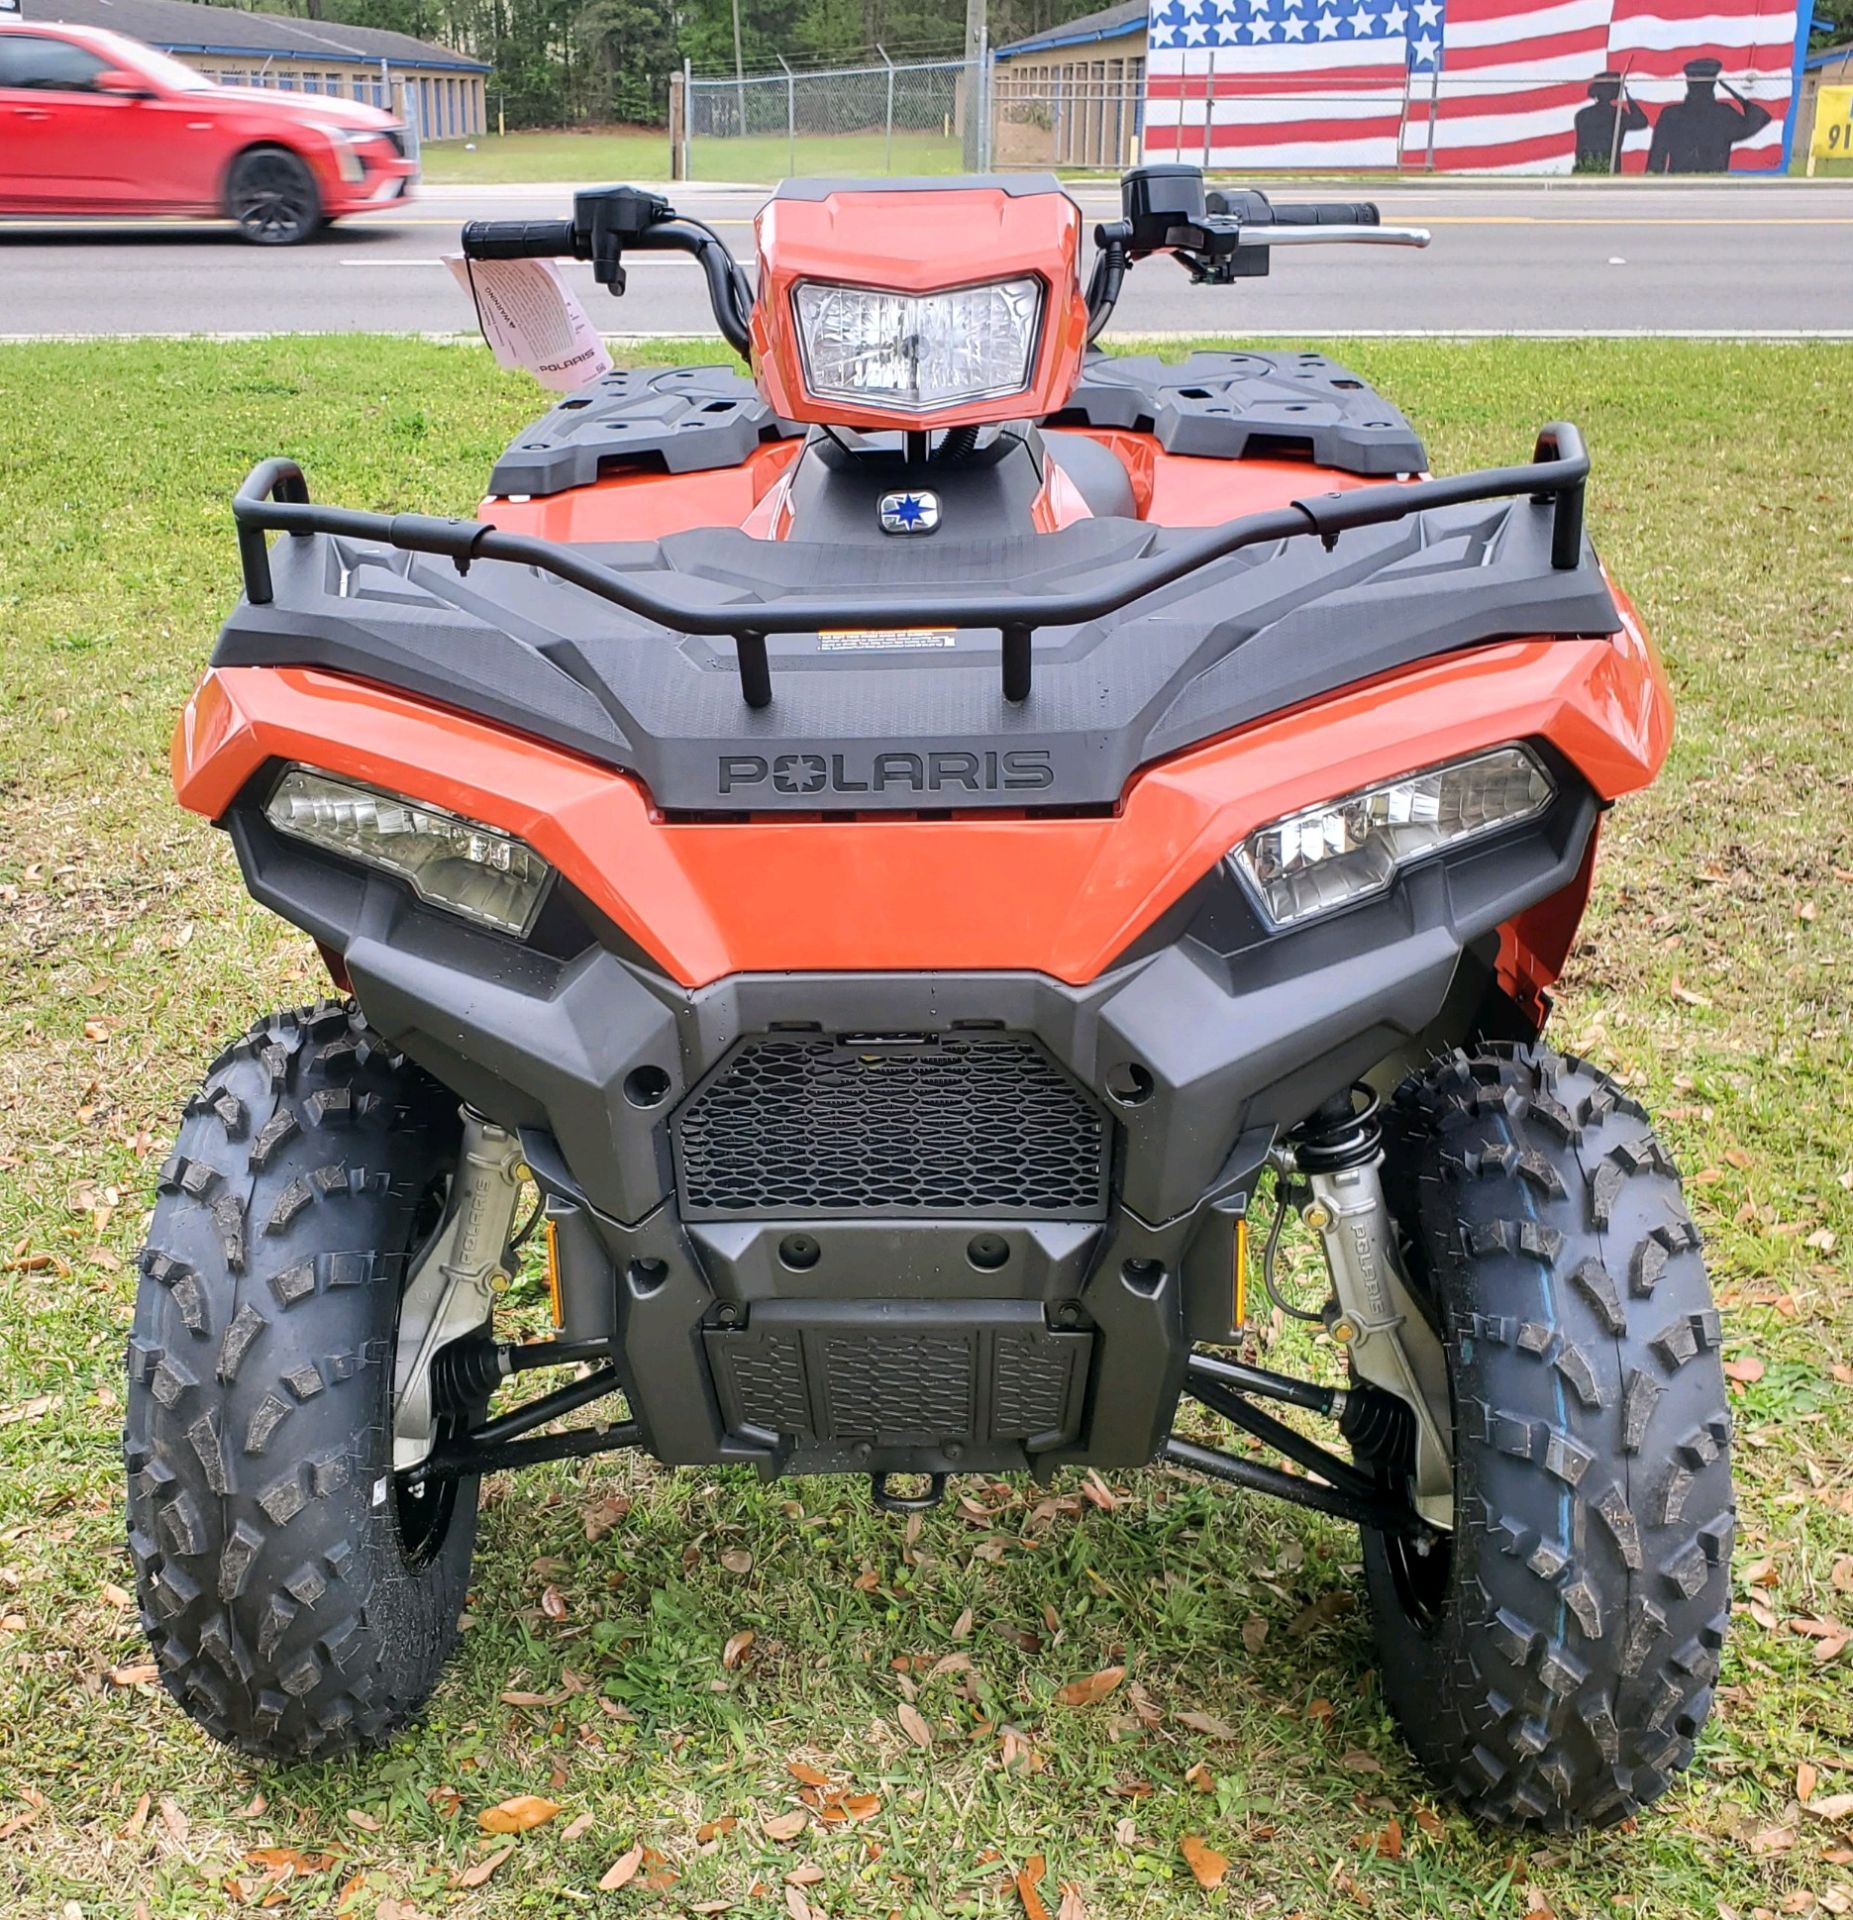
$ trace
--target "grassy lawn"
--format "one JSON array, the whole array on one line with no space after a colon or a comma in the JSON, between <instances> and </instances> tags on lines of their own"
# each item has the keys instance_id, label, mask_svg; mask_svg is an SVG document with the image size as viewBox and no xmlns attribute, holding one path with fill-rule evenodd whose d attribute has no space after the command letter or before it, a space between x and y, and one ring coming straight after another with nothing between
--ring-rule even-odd
<instances>
[{"instance_id":1,"label":"grassy lawn","mask_svg":"<svg viewBox=\"0 0 1853 1920\"><path fill-rule=\"evenodd\" d=\"M861 1485L595 1462L489 1485L468 1633L424 1727L383 1756L259 1776L208 1744L140 1670L115 1454L135 1252L174 1119L204 1060L258 1012L320 991L310 943L245 900L224 840L170 803L166 742L237 579L227 495L257 456L299 455L319 496L376 508L467 513L494 453L543 403L480 350L355 339L0 348L0 801L0 1910L9 1915L196 1916L256 1905L393 1920L419 1915L1028 1915L1009 1875L1043 1855L1047 1911L1078 1915L1615 1916L1652 1920L1847 1912L1853 1904L1853 1413L1847 1254L1853 1237L1853 515L1843 441L1853 350L1692 344L1364 344L1339 349L1426 425L1437 470L1522 457L1540 420L1578 419L1594 448L1593 529L1666 649L1683 708L1667 777L1612 816L1591 924L1561 995L1556 1037L1607 1064L1661 1114L1711 1250L1741 1436L1737 1631L1697 1771L1632 1829L1575 1840L1477 1832L1425 1788L1382 1709L1348 1531L1158 1471L1114 1476L1107 1496L981 1482L920 1525L874 1515ZM774 1839L763 1823L800 1806L794 1762L856 1791L865 1820ZM506 1846L479 1831L478 1811L522 1792L558 1801L559 1817ZM1126 1684L1093 1707L1056 1703L1063 1682L1123 1662ZM1222 1892L1202 1892L1179 1853L1189 1834L1233 1861ZM597 1894L599 1876L637 1843L651 1850L624 1892ZM750 1630L750 1654L728 1669L723 1646Z\"/></svg>"},{"instance_id":2,"label":"grassy lawn","mask_svg":"<svg viewBox=\"0 0 1853 1920\"><path fill-rule=\"evenodd\" d=\"M659 181L669 178L668 134L660 130L628 128L590 132L551 131L479 136L475 141L426 142L420 152L426 179L434 183L596 182L617 179ZM794 144L782 136L751 135L733 139L705 138L692 142L691 167L695 179L769 184L789 175L954 174L963 166L958 139L898 131L891 143L878 131L834 136L798 136Z\"/></svg>"}]
</instances>

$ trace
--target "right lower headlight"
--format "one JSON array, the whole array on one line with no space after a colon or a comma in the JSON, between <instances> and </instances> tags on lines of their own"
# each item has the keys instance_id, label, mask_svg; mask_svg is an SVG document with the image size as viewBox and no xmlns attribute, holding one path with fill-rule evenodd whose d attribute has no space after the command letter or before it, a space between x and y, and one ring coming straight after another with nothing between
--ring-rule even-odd
<instances>
[{"instance_id":1,"label":"right lower headlight","mask_svg":"<svg viewBox=\"0 0 1853 1920\"><path fill-rule=\"evenodd\" d=\"M266 818L279 832L404 879L421 900L502 932L524 936L531 930L554 872L522 839L441 808L298 766L286 767L266 803Z\"/></svg>"},{"instance_id":2,"label":"right lower headlight","mask_svg":"<svg viewBox=\"0 0 1853 1920\"><path fill-rule=\"evenodd\" d=\"M1401 777L1289 815L1249 834L1231 856L1273 927L1285 927L1386 891L1401 868L1461 843L1538 817L1550 805L1556 790L1550 775L1528 747L1512 745Z\"/></svg>"}]
</instances>

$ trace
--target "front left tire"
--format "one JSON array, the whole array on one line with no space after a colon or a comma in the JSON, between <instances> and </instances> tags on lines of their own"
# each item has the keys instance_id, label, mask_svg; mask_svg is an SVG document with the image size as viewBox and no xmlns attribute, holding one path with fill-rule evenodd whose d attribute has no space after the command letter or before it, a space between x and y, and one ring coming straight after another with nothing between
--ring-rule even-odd
<instances>
[{"instance_id":1,"label":"front left tire","mask_svg":"<svg viewBox=\"0 0 1853 1920\"><path fill-rule=\"evenodd\" d=\"M210 1736L254 1759L295 1762L380 1743L415 1716L434 1688L457 1631L473 1553L478 1482L454 1479L416 1496L392 1475L392 1375L401 1292L415 1254L439 1222L460 1146L456 1098L380 1041L356 1009L333 1003L265 1019L218 1058L186 1109L143 1250L129 1358L125 1442L130 1546L144 1628L168 1690Z\"/></svg>"},{"instance_id":2,"label":"front left tire","mask_svg":"<svg viewBox=\"0 0 1853 1920\"><path fill-rule=\"evenodd\" d=\"M263 147L241 154L234 164L227 184L226 209L244 237L255 245L278 246L299 244L313 237L324 223L319 190L307 164L297 155L279 147Z\"/></svg>"}]
</instances>

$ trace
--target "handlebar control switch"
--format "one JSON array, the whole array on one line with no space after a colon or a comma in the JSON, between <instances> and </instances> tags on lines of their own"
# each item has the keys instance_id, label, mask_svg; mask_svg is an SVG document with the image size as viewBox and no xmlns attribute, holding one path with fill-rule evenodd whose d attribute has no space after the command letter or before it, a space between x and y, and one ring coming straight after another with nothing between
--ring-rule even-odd
<instances>
[{"instance_id":1,"label":"handlebar control switch","mask_svg":"<svg viewBox=\"0 0 1853 1920\"><path fill-rule=\"evenodd\" d=\"M640 243L651 228L674 217L670 203L659 195L624 184L579 191L574 200L575 255L592 262L595 279L617 296L626 290L626 278L622 262L623 249Z\"/></svg>"}]
</instances>

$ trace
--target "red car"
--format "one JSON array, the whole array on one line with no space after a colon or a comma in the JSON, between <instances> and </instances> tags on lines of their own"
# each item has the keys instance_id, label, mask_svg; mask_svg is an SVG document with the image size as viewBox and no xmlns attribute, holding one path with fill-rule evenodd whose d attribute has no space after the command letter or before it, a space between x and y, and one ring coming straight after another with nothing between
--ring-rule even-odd
<instances>
[{"instance_id":1,"label":"red car","mask_svg":"<svg viewBox=\"0 0 1853 1920\"><path fill-rule=\"evenodd\" d=\"M418 177L402 124L388 113L360 102L217 85L162 52L109 31L52 25L0 24L0 214L227 216L256 244L285 245L303 241L336 217L403 203Z\"/></svg>"}]
</instances>

